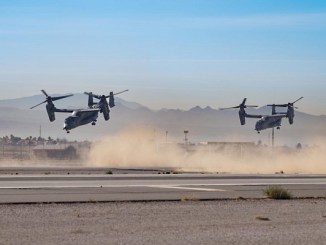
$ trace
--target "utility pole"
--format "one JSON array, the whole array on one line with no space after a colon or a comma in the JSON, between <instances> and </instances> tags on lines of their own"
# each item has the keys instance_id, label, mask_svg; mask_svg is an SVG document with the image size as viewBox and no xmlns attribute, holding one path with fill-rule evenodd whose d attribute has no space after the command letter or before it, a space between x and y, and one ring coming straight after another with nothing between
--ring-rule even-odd
<instances>
[{"instance_id":1,"label":"utility pole","mask_svg":"<svg viewBox=\"0 0 326 245\"><path fill-rule=\"evenodd\" d=\"M185 145L188 145L188 141L187 134L190 132L188 130L184 130L185 138L184 137Z\"/></svg>"}]
</instances>

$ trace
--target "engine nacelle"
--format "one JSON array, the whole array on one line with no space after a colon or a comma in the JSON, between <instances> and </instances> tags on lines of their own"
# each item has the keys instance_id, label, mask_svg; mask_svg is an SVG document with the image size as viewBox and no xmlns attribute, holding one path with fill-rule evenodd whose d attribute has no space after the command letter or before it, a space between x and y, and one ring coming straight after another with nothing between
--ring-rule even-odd
<instances>
[{"instance_id":1,"label":"engine nacelle","mask_svg":"<svg viewBox=\"0 0 326 245\"><path fill-rule=\"evenodd\" d=\"M51 122L55 121L55 108L53 104L51 105L52 104L47 104L46 107L47 112L49 119Z\"/></svg>"},{"instance_id":2,"label":"engine nacelle","mask_svg":"<svg viewBox=\"0 0 326 245\"><path fill-rule=\"evenodd\" d=\"M109 103L109 107L111 108L115 106L114 97L114 96L113 92L110 92Z\"/></svg>"},{"instance_id":3,"label":"engine nacelle","mask_svg":"<svg viewBox=\"0 0 326 245\"><path fill-rule=\"evenodd\" d=\"M245 125L246 121L245 119L246 117L246 112L244 110L240 110L239 113L239 117L241 125Z\"/></svg>"},{"instance_id":4,"label":"engine nacelle","mask_svg":"<svg viewBox=\"0 0 326 245\"><path fill-rule=\"evenodd\" d=\"M109 116L110 111L109 107L107 105L103 105L101 109L101 110L103 114L104 119L107 121L110 119L110 114Z\"/></svg>"},{"instance_id":5,"label":"engine nacelle","mask_svg":"<svg viewBox=\"0 0 326 245\"><path fill-rule=\"evenodd\" d=\"M94 104L93 100L93 96L92 93L89 93L88 100L88 106L91 108Z\"/></svg>"},{"instance_id":6,"label":"engine nacelle","mask_svg":"<svg viewBox=\"0 0 326 245\"><path fill-rule=\"evenodd\" d=\"M293 124L294 120L294 108L291 106L289 106L287 111L287 115L289 123L289 124Z\"/></svg>"}]
</instances>

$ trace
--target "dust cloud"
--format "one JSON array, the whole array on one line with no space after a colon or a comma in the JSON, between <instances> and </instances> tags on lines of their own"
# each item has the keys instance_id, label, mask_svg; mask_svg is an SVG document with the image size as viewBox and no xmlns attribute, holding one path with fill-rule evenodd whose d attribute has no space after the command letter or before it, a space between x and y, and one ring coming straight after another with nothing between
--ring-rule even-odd
<instances>
[{"instance_id":1,"label":"dust cloud","mask_svg":"<svg viewBox=\"0 0 326 245\"><path fill-rule=\"evenodd\" d=\"M171 168L181 171L212 172L227 173L251 173L272 174L282 171L287 174L299 173L322 174L326 174L326 158L324 141L316 141L316 147L304 147L300 150L281 147L277 147L273 149L270 147L258 146L253 144L249 147L227 147L223 149L217 149L207 145L191 145L171 144L163 142L157 142L152 131L138 128L124 131L114 136L104 137L101 141L95 142L90 150L88 162L93 166L109 167L114 168Z\"/></svg>"}]
</instances>

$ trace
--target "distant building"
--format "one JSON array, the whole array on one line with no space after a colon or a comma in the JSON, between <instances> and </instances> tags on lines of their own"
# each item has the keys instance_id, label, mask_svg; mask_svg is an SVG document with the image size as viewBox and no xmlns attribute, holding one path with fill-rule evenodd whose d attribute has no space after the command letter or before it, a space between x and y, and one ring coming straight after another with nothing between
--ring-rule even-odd
<instances>
[{"instance_id":1,"label":"distant building","mask_svg":"<svg viewBox=\"0 0 326 245\"><path fill-rule=\"evenodd\" d=\"M245 148L251 148L255 147L255 143L253 142L207 142L207 145L211 148L219 149L232 148L240 148L238 147Z\"/></svg>"},{"instance_id":2,"label":"distant building","mask_svg":"<svg viewBox=\"0 0 326 245\"><path fill-rule=\"evenodd\" d=\"M251 152L257 148L256 144L253 142L202 142L197 144L190 143L186 144L182 143L174 144L164 144L160 145L159 150L162 151L167 151L170 149L168 148L175 149L175 147L178 147L186 151L189 153L194 153L200 151L200 152L215 153L220 153L228 155L241 155L245 153Z\"/></svg>"},{"instance_id":3,"label":"distant building","mask_svg":"<svg viewBox=\"0 0 326 245\"><path fill-rule=\"evenodd\" d=\"M203 142L205 143L200 143L198 146L203 150L210 152L220 152L226 154L242 154L243 152L247 152L255 148L256 148L256 146L254 142Z\"/></svg>"},{"instance_id":4,"label":"distant building","mask_svg":"<svg viewBox=\"0 0 326 245\"><path fill-rule=\"evenodd\" d=\"M37 145L33 150L34 156L37 158L46 159L46 158L50 159L63 160L69 160L76 159L77 157L77 151L75 147L71 146L64 147L63 145Z\"/></svg>"}]
</instances>

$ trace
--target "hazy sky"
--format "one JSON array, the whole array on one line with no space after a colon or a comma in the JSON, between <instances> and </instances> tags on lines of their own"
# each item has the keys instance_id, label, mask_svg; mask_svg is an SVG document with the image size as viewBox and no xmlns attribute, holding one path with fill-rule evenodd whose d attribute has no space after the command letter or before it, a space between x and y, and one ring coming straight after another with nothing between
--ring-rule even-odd
<instances>
[{"instance_id":1,"label":"hazy sky","mask_svg":"<svg viewBox=\"0 0 326 245\"><path fill-rule=\"evenodd\" d=\"M48 93L58 93L92 91L99 93L122 90L129 88L130 92L123 95L124 99L135 101L154 109L165 107L187 109L197 105L204 106L209 105L215 108L239 104L243 97L247 97L250 104L284 103L302 96L306 97L297 104L302 111L317 114L326 114L326 1L286 0L263 1L259 0L129 0L110 1L106 0L1 0L0 5L0 99L5 99L38 94L43 87Z\"/></svg>"}]
</instances>

